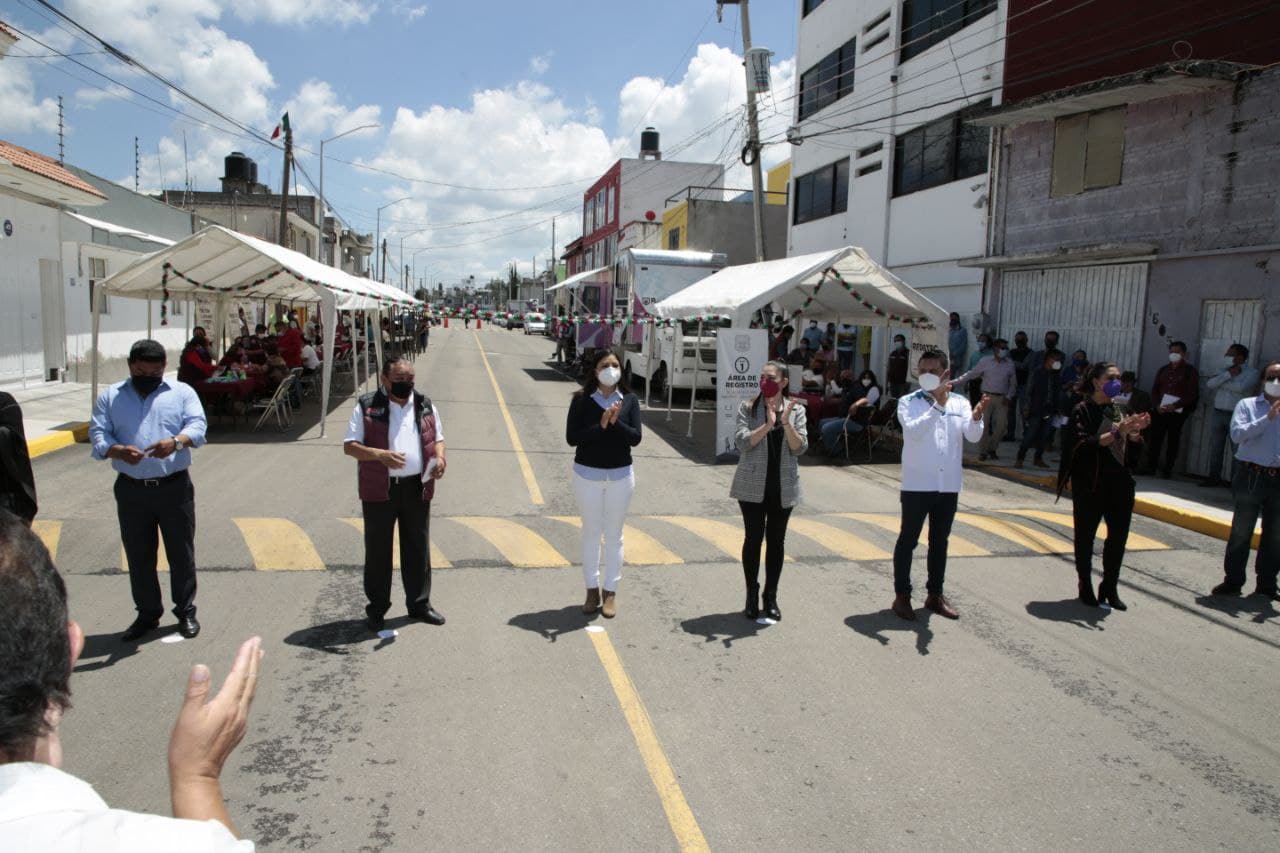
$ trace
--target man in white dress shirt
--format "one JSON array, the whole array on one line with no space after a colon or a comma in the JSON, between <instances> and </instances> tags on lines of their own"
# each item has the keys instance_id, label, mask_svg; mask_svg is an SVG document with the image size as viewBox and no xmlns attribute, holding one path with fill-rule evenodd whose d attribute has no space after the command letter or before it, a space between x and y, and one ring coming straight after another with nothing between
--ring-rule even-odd
<instances>
[{"instance_id":1,"label":"man in white dress shirt","mask_svg":"<svg viewBox=\"0 0 1280 853\"><path fill-rule=\"evenodd\" d=\"M367 624L372 631L381 630L391 604L393 535L398 525L400 536L401 574L409 616L434 625L444 625L445 619L431 604L431 571L429 545L429 517L436 481L444 475L446 466L444 437L438 412L429 399L414 389L414 364L406 358L391 358L383 368L381 389L362 396L354 408L344 440L344 452L358 461L358 488L363 510L365 551L364 580Z\"/></svg>"},{"instance_id":2,"label":"man in white dress shirt","mask_svg":"<svg viewBox=\"0 0 1280 853\"><path fill-rule=\"evenodd\" d=\"M959 617L943 594L948 541L957 506L962 479L963 441L977 443L983 436L983 413L990 399L985 396L973 409L963 395L951 393L946 355L936 350L923 353L918 363L920 390L899 399L897 414L903 433L901 498L902 514L900 533L894 551L895 614L906 620L916 619L911 603L911 560L925 522L929 522L927 597L925 607L952 620Z\"/></svg>"},{"instance_id":3,"label":"man in white dress shirt","mask_svg":"<svg viewBox=\"0 0 1280 853\"><path fill-rule=\"evenodd\" d=\"M169 746L169 772L173 818L110 808L88 783L59 769L63 759L58 728L70 701L70 675L84 644L84 632L68 615L65 586L41 541L15 516L0 509L0 851L48 853L88 853L126 851L200 851L204 853L253 853L253 842L237 839L218 780L224 763L244 736L262 657L260 638L253 638L241 645L231 672L220 691L208 701L212 674L203 664L193 667Z\"/></svg>"}]
</instances>

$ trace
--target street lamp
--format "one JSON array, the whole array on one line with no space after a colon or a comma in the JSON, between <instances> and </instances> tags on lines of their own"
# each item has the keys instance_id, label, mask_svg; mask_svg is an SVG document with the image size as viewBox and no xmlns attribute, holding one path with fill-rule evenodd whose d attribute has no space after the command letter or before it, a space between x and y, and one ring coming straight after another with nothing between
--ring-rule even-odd
<instances>
[{"instance_id":1,"label":"street lamp","mask_svg":"<svg viewBox=\"0 0 1280 853\"><path fill-rule=\"evenodd\" d=\"M401 269L402 288L403 286L403 269L405 265L403 263L404 241L407 236L412 236L428 229L424 227L406 233L401 235L400 240L398 258L398 263Z\"/></svg>"},{"instance_id":2,"label":"street lamp","mask_svg":"<svg viewBox=\"0 0 1280 853\"><path fill-rule=\"evenodd\" d=\"M416 265L416 257L422 252L431 247L423 247L413 252L411 256L411 264L412 272L411 277L414 282L417 282ZM434 268L433 266L424 271L424 276Z\"/></svg>"},{"instance_id":3,"label":"street lamp","mask_svg":"<svg viewBox=\"0 0 1280 853\"><path fill-rule=\"evenodd\" d=\"M327 139L322 139L319 148L319 180L320 228L323 237L324 219L326 204L324 193L324 148L325 144L357 131L366 129L381 128L380 124L373 123L359 126ZM323 262L323 239L318 241L317 252L317 260ZM335 246L333 256L334 266L339 266L336 233L335 228Z\"/></svg>"},{"instance_id":4,"label":"street lamp","mask_svg":"<svg viewBox=\"0 0 1280 853\"><path fill-rule=\"evenodd\" d=\"M377 208L376 222L375 243L374 249L375 253L375 266L381 270L378 278L381 282L385 277L385 259L381 254L380 218L382 210L394 205L408 200L413 197L403 197ZM379 267L379 261L380 257L382 262Z\"/></svg>"}]
</instances>

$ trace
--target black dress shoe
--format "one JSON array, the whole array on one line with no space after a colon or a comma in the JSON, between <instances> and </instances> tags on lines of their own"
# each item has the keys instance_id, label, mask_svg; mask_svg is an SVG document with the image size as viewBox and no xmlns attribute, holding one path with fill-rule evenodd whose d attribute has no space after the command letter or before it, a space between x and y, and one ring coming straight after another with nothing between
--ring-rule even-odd
<instances>
[{"instance_id":1,"label":"black dress shoe","mask_svg":"<svg viewBox=\"0 0 1280 853\"><path fill-rule=\"evenodd\" d=\"M155 618L147 618L139 616L121 636L121 641L130 642L140 639L157 628L159 624L159 620Z\"/></svg>"},{"instance_id":2,"label":"black dress shoe","mask_svg":"<svg viewBox=\"0 0 1280 853\"><path fill-rule=\"evenodd\" d=\"M1232 585L1225 581L1211 589L1211 595L1218 596L1238 596L1242 594L1241 587Z\"/></svg>"},{"instance_id":3,"label":"black dress shoe","mask_svg":"<svg viewBox=\"0 0 1280 853\"><path fill-rule=\"evenodd\" d=\"M383 616L367 615L365 622L368 628L372 631L376 632L382 630L385 624L385 620Z\"/></svg>"},{"instance_id":4,"label":"black dress shoe","mask_svg":"<svg viewBox=\"0 0 1280 853\"><path fill-rule=\"evenodd\" d=\"M1255 589L1251 594L1251 596L1267 598L1273 601L1280 601L1280 593L1276 590Z\"/></svg>"},{"instance_id":5,"label":"black dress shoe","mask_svg":"<svg viewBox=\"0 0 1280 853\"><path fill-rule=\"evenodd\" d=\"M439 626L444 625L446 621L445 617L433 608L429 607L423 611L418 611L410 613L411 617L422 621L428 624Z\"/></svg>"},{"instance_id":6,"label":"black dress shoe","mask_svg":"<svg viewBox=\"0 0 1280 853\"><path fill-rule=\"evenodd\" d=\"M188 639L195 638L200 632L200 625L194 614L180 617L178 622L179 632L183 637Z\"/></svg>"},{"instance_id":7,"label":"black dress shoe","mask_svg":"<svg viewBox=\"0 0 1280 853\"><path fill-rule=\"evenodd\" d=\"M776 622L781 621L781 613L779 608L775 599L765 598L763 604L763 615L768 618Z\"/></svg>"}]
</instances>

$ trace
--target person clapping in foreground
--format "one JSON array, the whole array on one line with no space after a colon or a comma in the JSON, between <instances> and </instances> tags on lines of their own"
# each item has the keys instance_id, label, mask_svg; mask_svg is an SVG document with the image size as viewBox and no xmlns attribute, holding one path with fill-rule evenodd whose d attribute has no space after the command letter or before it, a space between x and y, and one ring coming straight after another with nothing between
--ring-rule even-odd
<instances>
[{"instance_id":1,"label":"person clapping in foreground","mask_svg":"<svg viewBox=\"0 0 1280 853\"><path fill-rule=\"evenodd\" d=\"M218 692L211 698L211 672L203 664L193 667L169 745L169 772L173 818L109 808L90 784L59 769L63 759L59 733L61 719L70 706L70 674L85 643L83 629L68 617L65 585L42 542L13 514L0 510L0 850L51 852L195 850L252 853L254 843L239 839L226 808L219 780L225 761L244 737L262 657L261 640L256 637L241 644L231 671Z\"/></svg>"}]
</instances>

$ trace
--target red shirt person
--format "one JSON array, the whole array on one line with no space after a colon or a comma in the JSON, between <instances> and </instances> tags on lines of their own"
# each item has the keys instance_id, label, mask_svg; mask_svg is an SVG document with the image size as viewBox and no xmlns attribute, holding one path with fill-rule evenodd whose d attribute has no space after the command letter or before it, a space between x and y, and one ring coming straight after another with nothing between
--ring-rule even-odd
<instances>
[{"instance_id":1,"label":"red shirt person","mask_svg":"<svg viewBox=\"0 0 1280 853\"><path fill-rule=\"evenodd\" d=\"M277 342L279 353L289 368L303 367L302 351L304 341L300 330L293 324L286 328L284 322L276 322Z\"/></svg>"},{"instance_id":2,"label":"red shirt person","mask_svg":"<svg viewBox=\"0 0 1280 853\"><path fill-rule=\"evenodd\" d=\"M1199 395L1199 376L1197 370L1186 359L1187 345L1179 340L1169 344L1169 364L1163 366L1157 371L1151 393L1153 411L1150 430L1147 436L1147 460L1144 474L1155 474L1158 466L1164 479L1170 478L1178 454L1183 426L1196 408ZM1167 443L1167 447L1163 464L1159 465L1161 446Z\"/></svg>"}]
</instances>

